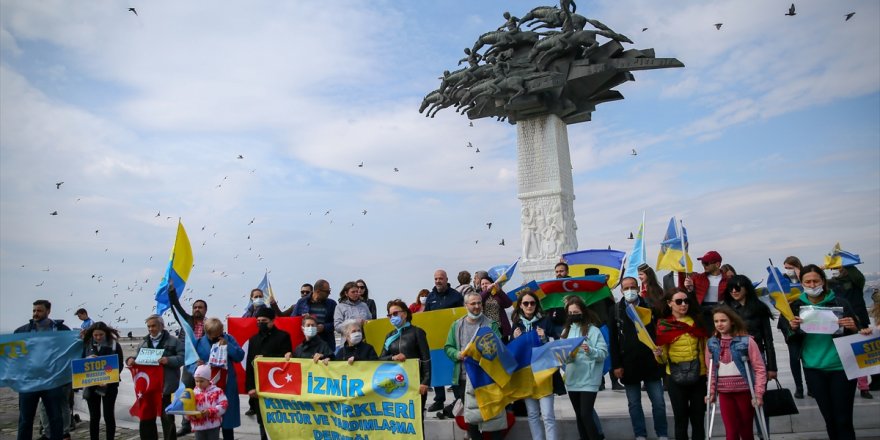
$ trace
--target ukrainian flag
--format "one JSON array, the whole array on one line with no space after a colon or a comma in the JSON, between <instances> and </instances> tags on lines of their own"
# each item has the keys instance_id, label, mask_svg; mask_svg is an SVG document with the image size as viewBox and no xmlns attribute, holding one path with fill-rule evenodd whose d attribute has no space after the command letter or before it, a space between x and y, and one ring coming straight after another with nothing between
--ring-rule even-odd
<instances>
[{"instance_id":1,"label":"ukrainian flag","mask_svg":"<svg viewBox=\"0 0 880 440\"><path fill-rule=\"evenodd\" d=\"M537 281L533 280L507 293L509 297L514 304L514 307L516 307L520 296L527 293L532 293L536 295L539 301L543 299L545 295L538 285Z\"/></svg>"},{"instance_id":2,"label":"ukrainian flag","mask_svg":"<svg viewBox=\"0 0 880 440\"><path fill-rule=\"evenodd\" d=\"M562 255L563 260L569 265L569 274L587 275L587 269L595 269L601 274L607 275L607 287L614 288L619 280L624 259L626 255L625 252L609 249L594 249L567 253Z\"/></svg>"},{"instance_id":3,"label":"ukrainian flag","mask_svg":"<svg viewBox=\"0 0 880 440\"><path fill-rule=\"evenodd\" d=\"M677 227L676 218L672 217L669 222L663 241L661 243L661 248L655 270L668 270L678 272L693 272L693 265L689 255L686 254L689 246L686 230L683 226L680 235Z\"/></svg>"},{"instance_id":4,"label":"ukrainian flag","mask_svg":"<svg viewBox=\"0 0 880 440\"><path fill-rule=\"evenodd\" d=\"M800 284L796 284L792 285L787 277L783 276L777 268L772 266L768 266L767 270L769 274L767 285L768 298L771 303L780 313L786 319L790 321L795 317L789 303L799 298L801 293Z\"/></svg>"},{"instance_id":5,"label":"ukrainian flag","mask_svg":"<svg viewBox=\"0 0 880 440\"><path fill-rule=\"evenodd\" d=\"M477 362L482 370L491 377L494 382L501 386L506 385L510 379L511 374L517 366L516 360L507 350L507 349L498 336L488 327L480 327L477 331L472 341L462 350L464 355L470 357Z\"/></svg>"},{"instance_id":6,"label":"ukrainian flag","mask_svg":"<svg viewBox=\"0 0 880 440\"><path fill-rule=\"evenodd\" d=\"M162 279L155 295L155 299L157 303L156 313L161 316L166 310L170 308L170 302L168 294L169 286L169 280L172 281L175 289L179 294L183 294L186 282L193 266L193 255L191 246L185 230L182 224L179 220L175 242L171 252L170 259L165 274Z\"/></svg>"},{"instance_id":7,"label":"ukrainian flag","mask_svg":"<svg viewBox=\"0 0 880 440\"><path fill-rule=\"evenodd\" d=\"M639 341L653 351L657 347L646 328L646 322L650 322L651 318L651 310L647 308L635 306L627 302L625 311L628 318L634 323Z\"/></svg>"},{"instance_id":8,"label":"ukrainian flag","mask_svg":"<svg viewBox=\"0 0 880 440\"><path fill-rule=\"evenodd\" d=\"M531 363L531 367L534 378L539 387L544 386L549 383L552 389L552 375L561 367L565 365L566 361L581 344L584 338L569 338L556 340L532 349Z\"/></svg>"},{"instance_id":9,"label":"ukrainian flag","mask_svg":"<svg viewBox=\"0 0 880 440\"><path fill-rule=\"evenodd\" d=\"M514 263L506 267L502 273L496 277L495 282L497 286L502 287L506 282L510 280L515 272L517 265L519 261L519 257Z\"/></svg>"},{"instance_id":10,"label":"ukrainian flag","mask_svg":"<svg viewBox=\"0 0 880 440\"><path fill-rule=\"evenodd\" d=\"M835 247L832 249L831 253L825 256L824 263L826 269L837 269L841 267L857 265L862 263L858 254L855 254L842 250L840 244L836 243Z\"/></svg>"}]
</instances>

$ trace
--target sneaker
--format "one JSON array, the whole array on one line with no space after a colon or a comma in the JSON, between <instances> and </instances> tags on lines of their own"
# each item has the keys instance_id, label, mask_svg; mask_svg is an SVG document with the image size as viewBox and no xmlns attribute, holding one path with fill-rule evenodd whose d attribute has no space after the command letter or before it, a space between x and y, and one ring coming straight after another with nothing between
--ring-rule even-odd
<instances>
[{"instance_id":1,"label":"sneaker","mask_svg":"<svg viewBox=\"0 0 880 440\"><path fill-rule=\"evenodd\" d=\"M612 390L615 391L621 391L625 390L625 386L622 385L622 384L615 382L613 382L612 385Z\"/></svg>"},{"instance_id":2,"label":"sneaker","mask_svg":"<svg viewBox=\"0 0 880 440\"><path fill-rule=\"evenodd\" d=\"M869 390L863 390L860 392L860 396L865 399L873 399L873 397Z\"/></svg>"},{"instance_id":3,"label":"sneaker","mask_svg":"<svg viewBox=\"0 0 880 440\"><path fill-rule=\"evenodd\" d=\"M794 397L798 399L804 399L804 394L802 390L798 390L794 393Z\"/></svg>"},{"instance_id":4,"label":"sneaker","mask_svg":"<svg viewBox=\"0 0 880 440\"><path fill-rule=\"evenodd\" d=\"M426 411L431 412L442 411L443 409L443 402L434 401L426 410Z\"/></svg>"}]
</instances>

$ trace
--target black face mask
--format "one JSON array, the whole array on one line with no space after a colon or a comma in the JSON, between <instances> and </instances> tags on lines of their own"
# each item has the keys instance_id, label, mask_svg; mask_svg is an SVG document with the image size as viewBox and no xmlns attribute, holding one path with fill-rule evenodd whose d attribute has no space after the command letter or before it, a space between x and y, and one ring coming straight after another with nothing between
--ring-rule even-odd
<instances>
[{"instance_id":1,"label":"black face mask","mask_svg":"<svg viewBox=\"0 0 880 440\"><path fill-rule=\"evenodd\" d=\"M258 325L259 331L264 333L269 331L269 324L267 323L260 322L256 325Z\"/></svg>"},{"instance_id":2,"label":"black face mask","mask_svg":"<svg viewBox=\"0 0 880 440\"><path fill-rule=\"evenodd\" d=\"M214 338L209 338L209 342L212 344L214 344L218 342L220 338L218 337Z\"/></svg>"},{"instance_id":3,"label":"black face mask","mask_svg":"<svg viewBox=\"0 0 880 440\"><path fill-rule=\"evenodd\" d=\"M583 322L584 318L582 314L574 314L572 315L568 315L568 318L570 322L575 323L579 323Z\"/></svg>"}]
</instances>

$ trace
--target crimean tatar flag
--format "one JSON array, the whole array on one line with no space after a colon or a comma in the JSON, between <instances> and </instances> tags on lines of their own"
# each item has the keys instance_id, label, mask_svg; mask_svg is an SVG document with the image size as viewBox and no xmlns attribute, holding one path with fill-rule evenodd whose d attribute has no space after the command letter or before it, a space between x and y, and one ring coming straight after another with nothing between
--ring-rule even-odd
<instances>
[{"instance_id":1,"label":"crimean tatar flag","mask_svg":"<svg viewBox=\"0 0 880 440\"><path fill-rule=\"evenodd\" d=\"M193 255L191 245L181 221L179 220L176 236L167 268L165 274L159 284L155 297L157 303L156 308L156 313L161 316L166 310L170 308L170 302L168 294L169 284L169 280L173 282L174 287L176 291L182 294L185 290L185 285L193 266Z\"/></svg>"},{"instance_id":2,"label":"crimean tatar flag","mask_svg":"<svg viewBox=\"0 0 880 440\"><path fill-rule=\"evenodd\" d=\"M634 238L635 239L632 250L627 259L626 266L624 273L624 277L632 277L638 279L638 267L642 264L647 264L647 258L644 237L645 216L643 212L643 217L637 233Z\"/></svg>"},{"instance_id":3,"label":"crimean tatar flag","mask_svg":"<svg viewBox=\"0 0 880 440\"><path fill-rule=\"evenodd\" d=\"M562 257L569 266L569 274L582 276L593 275L597 272L607 276L607 287L614 288L619 280L623 263L625 256L625 252L611 249L592 249L562 254ZM593 273L588 274L588 269L593 269Z\"/></svg>"}]
</instances>

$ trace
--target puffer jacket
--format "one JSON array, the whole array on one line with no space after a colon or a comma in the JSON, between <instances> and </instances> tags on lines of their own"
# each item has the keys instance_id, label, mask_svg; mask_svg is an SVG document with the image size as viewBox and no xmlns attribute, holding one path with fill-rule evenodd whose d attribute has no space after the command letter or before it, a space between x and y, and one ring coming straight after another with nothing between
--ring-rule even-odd
<instances>
[{"instance_id":1,"label":"puffer jacket","mask_svg":"<svg viewBox=\"0 0 880 440\"><path fill-rule=\"evenodd\" d=\"M663 357L667 362L666 373L670 375L669 363L679 363L692 361L694 359L700 359L701 366L700 369L701 375L706 375L707 371L703 354L705 347L705 339L696 337L688 333L685 333L670 344L663 346ZM688 316L678 319L678 320L692 326L694 325L694 320Z\"/></svg>"}]
</instances>

